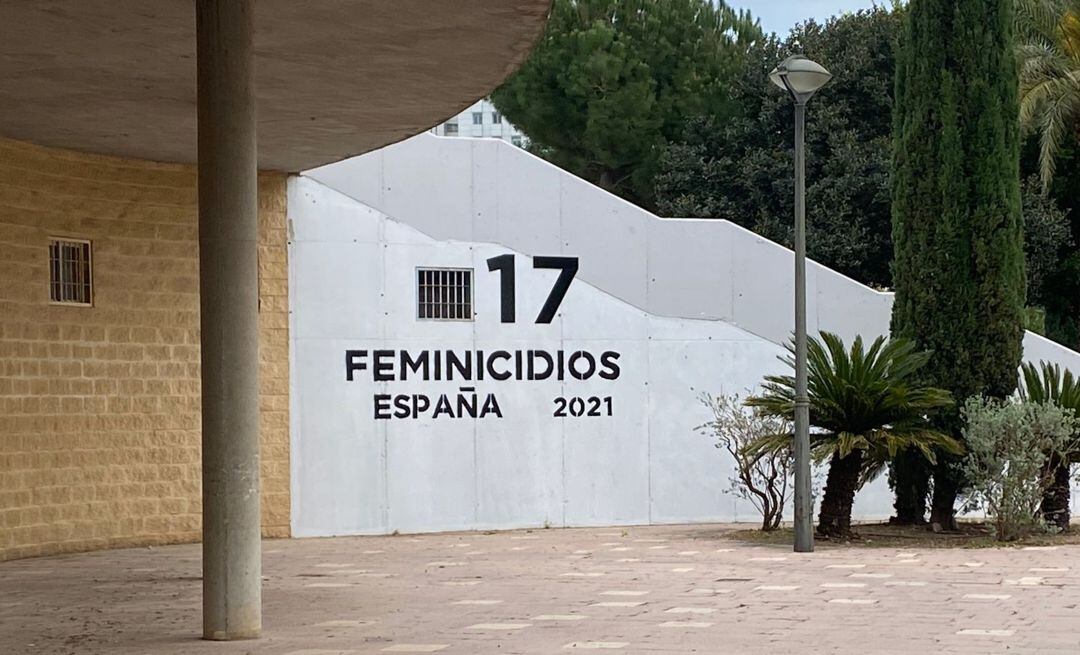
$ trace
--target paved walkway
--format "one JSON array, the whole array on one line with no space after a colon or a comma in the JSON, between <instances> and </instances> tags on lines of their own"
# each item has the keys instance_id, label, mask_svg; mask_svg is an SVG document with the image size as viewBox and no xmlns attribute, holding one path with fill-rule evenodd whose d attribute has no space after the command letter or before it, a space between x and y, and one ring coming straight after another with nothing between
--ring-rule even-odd
<instances>
[{"instance_id":1,"label":"paved walkway","mask_svg":"<svg viewBox=\"0 0 1080 655\"><path fill-rule=\"evenodd\" d=\"M553 530L502 533L268 541L264 545L264 639L250 642L214 643L200 641L200 551L197 545L93 553L0 563L0 654L183 654L356 655L370 653L518 654L602 650L617 653L799 654L1080 653L1080 545L1038 549L900 551L893 549L824 548L806 557L783 549L736 544L720 537L722 527L701 527Z\"/></svg>"}]
</instances>

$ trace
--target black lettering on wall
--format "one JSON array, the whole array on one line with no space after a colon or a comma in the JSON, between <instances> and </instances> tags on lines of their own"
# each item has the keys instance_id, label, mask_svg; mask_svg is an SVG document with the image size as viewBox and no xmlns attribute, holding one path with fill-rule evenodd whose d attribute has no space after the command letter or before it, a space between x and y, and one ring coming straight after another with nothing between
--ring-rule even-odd
<instances>
[{"instance_id":1,"label":"black lettering on wall","mask_svg":"<svg viewBox=\"0 0 1080 655\"><path fill-rule=\"evenodd\" d=\"M509 370L496 371L495 364L496 360L502 360L509 361L511 357L510 353L506 351L500 350L492 353L487 362L487 370L489 375L492 379L501 381L506 380L513 376Z\"/></svg>"},{"instance_id":2,"label":"black lettering on wall","mask_svg":"<svg viewBox=\"0 0 1080 655\"><path fill-rule=\"evenodd\" d=\"M391 399L390 394L375 394L374 399L374 419L378 420L389 419L391 415L390 411Z\"/></svg>"},{"instance_id":3,"label":"black lettering on wall","mask_svg":"<svg viewBox=\"0 0 1080 655\"><path fill-rule=\"evenodd\" d=\"M395 351L391 350L375 350L373 354L374 360L374 364L373 377L375 381L389 381L394 380L394 362L393 362Z\"/></svg>"},{"instance_id":4,"label":"black lettering on wall","mask_svg":"<svg viewBox=\"0 0 1080 655\"><path fill-rule=\"evenodd\" d=\"M613 380L618 378L620 374L620 368L617 362L620 357L620 353L612 351L608 351L601 354L600 362L603 369L599 374L602 379Z\"/></svg>"},{"instance_id":5,"label":"black lettering on wall","mask_svg":"<svg viewBox=\"0 0 1080 655\"><path fill-rule=\"evenodd\" d=\"M447 380L454 380L454 371L456 370L463 380L472 380L472 356L467 356L461 360L453 350L445 350Z\"/></svg>"},{"instance_id":6,"label":"black lettering on wall","mask_svg":"<svg viewBox=\"0 0 1080 655\"><path fill-rule=\"evenodd\" d=\"M528 350L527 369L527 380L544 380L550 377L554 369L554 362L550 354L544 351L538 350ZM537 359L541 359L545 367L541 373L537 371L535 365Z\"/></svg>"},{"instance_id":7,"label":"black lettering on wall","mask_svg":"<svg viewBox=\"0 0 1080 655\"><path fill-rule=\"evenodd\" d=\"M367 364L362 361L357 361L366 358L368 354L368 350L345 350L346 381L353 381L355 371L367 370Z\"/></svg>"},{"instance_id":8,"label":"black lettering on wall","mask_svg":"<svg viewBox=\"0 0 1080 655\"><path fill-rule=\"evenodd\" d=\"M576 275L579 265L579 260L575 257L539 256L533 258L534 269L559 269L560 273L553 286L536 320L537 324L547 324L551 323L565 297L572 281Z\"/></svg>"},{"instance_id":9,"label":"black lettering on wall","mask_svg":"<svg viewBox=\"0 0 1080 655\"><path fill-rule=\"evenodd\" d=\"M516 295L515 286L514 254L507 254L491 258L487 260L489 272L500 271L501 323L514 323L516 319L516 312L515 299Z\"/></svg>"},{"instance_id":10,"label":"black lettering on wall","mask_svg":"<svg viewBox=\"0 0 1080 655\"><path fill-rule=\"evenodd\" d=\"M426 381L430 380L429 369L430 352L426 350L420 352L418 356L414 359L408 350L400 350L400 378L402 381L407 380L410 369L414 373L422 372L422 379Z\"/></svg>"},{"instance_id":11,"label":"black lettering on wall","mask_svg":"<svg viewBox=\"0 0 1080 655\"><path fill-rule=\"evenodd\" d=\"M570 357L568 361L568 366L573 377L579 380L588 380L595 373L596 367L596 363L591 353L584 351L576 351ZM585 360L586 366L584 372L580 371L576 363Z\"/></svg>"}]
</instances>

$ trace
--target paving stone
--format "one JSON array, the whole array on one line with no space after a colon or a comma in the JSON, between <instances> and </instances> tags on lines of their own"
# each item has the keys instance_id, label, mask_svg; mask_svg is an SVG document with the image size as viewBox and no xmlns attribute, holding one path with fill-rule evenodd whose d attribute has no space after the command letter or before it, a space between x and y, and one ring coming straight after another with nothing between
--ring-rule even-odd
<instances>
[{"instance_id":1,"label":"paving stone","mask_svg":"<svg viewBox=\"0 0 1080 655\"><path fill-rule=\"evenodd\" d=\"M217 644L198 640L202 613L199 544L109 551L0 563L0 653L106 655L328 654L433 653L549 655L556 652L607 650L645 655L709 654L770 655L802 650L821 654L916 655L1059 654L1080 653L1075 624L1080 614L1080 576L1069 569L1080 554L1080 546L1062 546L1054 550L990 549L972 550L867 548L822 544L815 553L794 556L789 549L724 541L718 526L656 526L613 530L576 529L506 533L369 537L268 541L264 554L264 640ZM604 549L631 546L638 557L618 558Z\"/></svg>"}]
</instances>

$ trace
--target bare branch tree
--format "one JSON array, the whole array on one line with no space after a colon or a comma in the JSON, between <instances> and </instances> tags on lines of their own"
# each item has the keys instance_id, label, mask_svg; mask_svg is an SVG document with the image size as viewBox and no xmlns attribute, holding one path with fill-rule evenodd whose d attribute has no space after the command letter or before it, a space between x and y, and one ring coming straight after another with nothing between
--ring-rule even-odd
<instances>
[{"instance_id":1,"label":"bare branch tree","mask_svg":"<svg viewBox=\"0 0 1080 655\"><path fill-rule=\"evenodd\" d=\"M762 531L775 530L781 523L784 508L791 496L792 451L750 450L749 446L763 437L790 433L792 428L786 420L746 408L738 395L713 396L703 393L699 398L713 413L715 419L697 427L698 431L714 439L716 447L727 452L735 462L735 474L730 480L730 492L749 501L762 516Z\"/></svg>"}]
</instances>

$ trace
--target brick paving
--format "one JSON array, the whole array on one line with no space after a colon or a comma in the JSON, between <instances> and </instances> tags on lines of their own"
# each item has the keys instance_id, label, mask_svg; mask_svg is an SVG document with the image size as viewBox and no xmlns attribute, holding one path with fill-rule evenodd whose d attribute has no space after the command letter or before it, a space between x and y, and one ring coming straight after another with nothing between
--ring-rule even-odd
<instances>
[{"instance_id":1,"label":"brick paving","mask_svg":"<svg viewBox=\"0 0 1080 655\"><path fill-rule=\"evenodd\" d=\"M0 654L182 654L355 655L371 653L520 654L598 651L617 653L804 654L841 653L913 654L950 653L1080 653L1080 582L1076 546L974 550L913 550L824 547L810 555L798 555L781 548L741 544L722 538L722 526L670 526L267 541L264 545L264 638L259 641L216 643L200 641L200 551L197 545L111 551L0 563Z\"/></svg>"}]
</instances>

